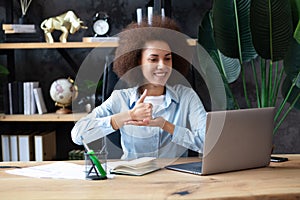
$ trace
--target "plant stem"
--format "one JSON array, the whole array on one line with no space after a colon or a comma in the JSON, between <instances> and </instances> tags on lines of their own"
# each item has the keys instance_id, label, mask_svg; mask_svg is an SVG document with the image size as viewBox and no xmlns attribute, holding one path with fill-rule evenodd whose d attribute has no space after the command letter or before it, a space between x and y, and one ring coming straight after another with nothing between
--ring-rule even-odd
<instances>
[{"instance_id":1,"label":"plant stem","mask_svg":"<svg viewBox=\"0 0 300 200\"><path fill-rule=\"evenodd\" d=\"M298 93L298 94L291 105L290 105L288 109L285 113L283 117L281 119L277 124L273 131L273 134L276 134L278 129L281 125L287 116L294 106L297 101L298 101L300 97L300 93Z\"/></svg>"},{"instance_id":2,"label":"plant stem","mask_svg":"<svg viewBox=\"0 0 300 200\"><path fill-rule=\"evenodd\" d=\"M272 93L273 87L272 89L273 74L273 64L272 60L270 60L269 67L268 82L268 99L267 106L270 106L272 101Z\"/></svg>"},{"instance_id":3,"label":"plant stem","mask_svg":"<svg viewBox=\"0 0 300 200\"><path fill-rule=\"evenodd\" d=\"M266 94L267 94L266 87L266 64L265 60L261 58L261 105L262 107L266 107L267 103L267 99Z\"/></svg>"},{"instance_id":4,"label":"plant stem","mask_svg":"<svg viewBox=\"0 0 300 200\"><path fill-rule=\"evenodd\" d=\"M277 81L276 86L274 90L275 91L275 95L273 99L272 106L275 106L278 95L279 89L280 83L281 85L284 70L283 66L280 71L279 79Z\"/></svg>"},{"instance_id":5,"label":"plant stem","mask_svg":"<svg viewBox=\"0 0 300 200\"><path fill-rule=\"evenodd\" d=\"M233 1L234 5L235 21L236 25L236 29L237 39L239 51L239 59L241 67L242 73L242 77L244 93L246 102L248 107L250 108L251 106L251 104L248 97L246 84L245 73L245 69L244 69L242 53L241 44L240 34L239 25L237 8L236 0Z\"/></svg>"},{"instance_id":6,"label":"plant stem","mask_svg":"<svg viewBox=\"0 0 300 200\"><path fill-rule=\"evenodd\" d=\"M300 72L299 72L296 79L293 81L291 86L288 92L288 93L281 104L278 110L274 119L274 121L278 121L277 120L284 107L292 92L292 91L294 88L296 84L296 83L298 80L300 76Z\"/></svg>"},{"instance_id":7,"label":"plant stem","mask_svg":"<svg viewBox=\"0 0 300 200\"><path fill-rule=\"evenodd\" d=\"M247 88L245 76L245 71L244 66L245 65L241 64L242 76L243 87L245 98L248 108L252 107L251 106L250 100L249 100L247 92Z\"/></svg>"},{"instance_id":8,"label":"plant stem","mask_svg":"<svg viewBox=\"0 0 300 200\"><path fill-rule=\"evenodd\" d=\"M257 73L253 59L251 61L251 65L254 77L256 90L256 93L257 105L259 109L261 106L260 98L259 89L258 81L257 77Z\"/></svg>"},{"instance_id":9,"label":"plant stem","mask_svg":"<svg viewBox=\"0 0 300 200\"><path fill-rule=\"evenodd\" d=\"M272 90L270 98L271 99L270 106L274 106L274 105L273 103L277 101L273 99L276 97L275 96L275 92L276 86L278 75L278 62L276 62L274 76L274 80L272 88Z\"/></svg>"},{"instance_id":10,"label":"plant stem","mask_svg":"<svg viewBox=\"0 0 300 200\"><path fill-rule=\"evenodd\" d=\"M270 46L270 51L271 61L273 61L273 45L272 47L273 41L273 36L272 21L272 9L271 0L268 0L269 12L269 30Z\"/></svg>"}]
</instances>

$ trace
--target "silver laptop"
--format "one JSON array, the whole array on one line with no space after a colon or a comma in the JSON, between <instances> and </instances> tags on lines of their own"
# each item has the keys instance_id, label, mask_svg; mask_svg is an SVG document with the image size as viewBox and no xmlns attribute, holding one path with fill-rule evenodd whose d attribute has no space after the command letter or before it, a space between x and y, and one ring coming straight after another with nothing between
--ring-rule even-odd
<instances>
[{"instance_id":1,"label":"silver laptop","mask_svg":"<svg viewBox=\"0 0 300 200\"><path fill-rule=\"evenodd\" d=\"M206 134L203 151L203 156L201 162L186 163L182 164L177 164L166 166L167 169L175 170L185 172L201 175L215 174L217 173L241 170L269 166L272 148L273 122L275 110L273 106L268 108L260 108L233 110L207 112Z\"/></svg>"}]
</instances>

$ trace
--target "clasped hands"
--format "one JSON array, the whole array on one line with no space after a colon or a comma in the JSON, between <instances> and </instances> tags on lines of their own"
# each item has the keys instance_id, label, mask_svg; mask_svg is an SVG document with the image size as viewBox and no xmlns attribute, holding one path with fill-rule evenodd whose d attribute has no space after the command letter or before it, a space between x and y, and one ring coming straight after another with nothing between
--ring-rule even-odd
<instances>
[{"instance_id":1,"label":"clasped hands","mask_svg":"<svg viewBox=\"0 0 300 200\"><path fill-rule=\"evenodd\" d=\"M144 101L147 95L147 89L145 89L139 100L136 103L135 107L131 110L128 111L130 116L131 120L124 122L124 125L128 125L145 126L153 126L163 128L166 121L165 119L161 117L153 118L152 115L153 107L151 103L144 103Z\"/></svg>"},{"instance_id":2,"label":"clasped hands","mask_svg":"<svg viewBox=\"0 0 300 200\"><path fill-rule=\"evenodd\" d=\"M126 112L119 113L112 116L111 121L112 126L114 129L118 129L124 125L146 126L148 126L159 127L163 129L166 122L166 120L162 117L153 118L152 115L153 108L152 104L148 103L144 103L144 101L147 95L147 90L145 90L138 101L137 101L135 106L133 109Z\"/></svg>"}]
</instances>

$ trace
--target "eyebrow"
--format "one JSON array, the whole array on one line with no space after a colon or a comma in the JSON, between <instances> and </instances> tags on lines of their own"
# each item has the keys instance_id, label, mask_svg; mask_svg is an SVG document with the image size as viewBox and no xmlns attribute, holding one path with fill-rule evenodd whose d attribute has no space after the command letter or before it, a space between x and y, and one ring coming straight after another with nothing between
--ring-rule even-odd
<instances>
[{"instance_id":1,"label":"eyebrow","mask_svg":"<svg viewBox=\"0 0 300 200\"><path fill-rule=\"evenodd\" d=\"M158 54L151 54L148 56L156 56L157 58ZM171 54L172 53L168 53L163 56L170 56Z\"/></svg>"}]
</instances>

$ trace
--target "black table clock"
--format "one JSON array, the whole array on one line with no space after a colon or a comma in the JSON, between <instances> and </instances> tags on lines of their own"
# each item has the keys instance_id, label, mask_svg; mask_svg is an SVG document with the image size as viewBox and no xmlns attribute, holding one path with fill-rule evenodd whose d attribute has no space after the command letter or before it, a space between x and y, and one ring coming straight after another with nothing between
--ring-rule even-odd
<instances>
[{"instance_id":1,"label":"black table clock","mask_svg":"<svg viewBox=\"0 0 300 200\"><path fill-rule=\"evenodd\" d=\"M110 30L110 26L109 21L108 22L109 16L104 12L98 12L94 15L93 20L93 27L94 37L99 37L108 36L108 34Z\"/></svg>"}]
</instances>

